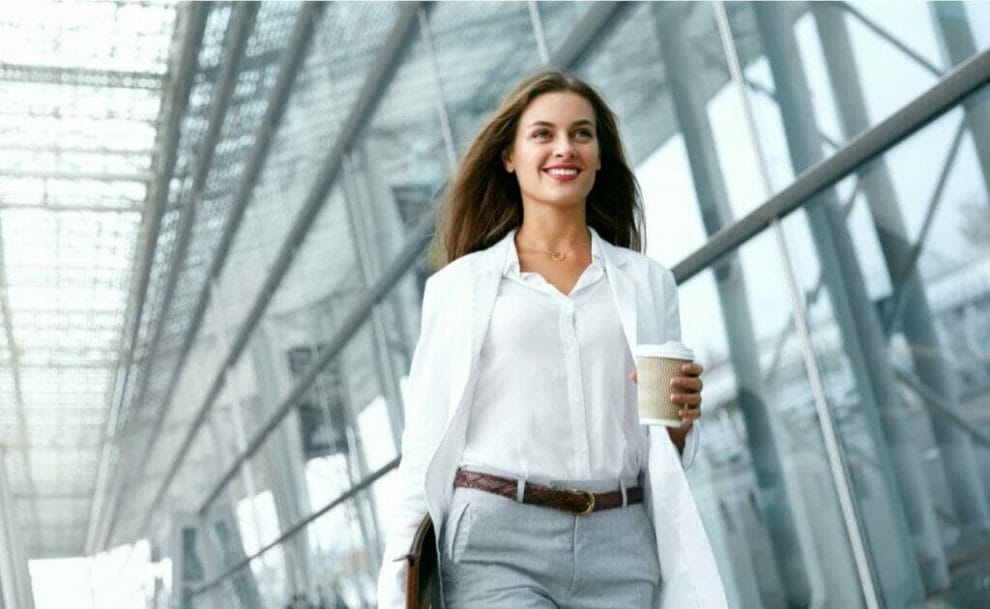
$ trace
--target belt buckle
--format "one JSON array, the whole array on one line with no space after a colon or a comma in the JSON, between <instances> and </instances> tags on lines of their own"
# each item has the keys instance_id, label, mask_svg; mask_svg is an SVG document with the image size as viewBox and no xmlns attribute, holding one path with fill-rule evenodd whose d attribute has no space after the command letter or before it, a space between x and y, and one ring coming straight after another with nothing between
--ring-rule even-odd
<instances>
[{"instance_id":1,"label":"belt buckle","mask_svg":"<svg viewBox=\"0 0 990 609\"><path fill-rule=\"evenodd\" d=\"M593 493L587 490L575 489L569 489L572 494L587 496L588 502L588 506L582 511L571 511L572 514L579 516L584 516L589 514L595 509L595 497Z\"/></svg>"}]
</instances>

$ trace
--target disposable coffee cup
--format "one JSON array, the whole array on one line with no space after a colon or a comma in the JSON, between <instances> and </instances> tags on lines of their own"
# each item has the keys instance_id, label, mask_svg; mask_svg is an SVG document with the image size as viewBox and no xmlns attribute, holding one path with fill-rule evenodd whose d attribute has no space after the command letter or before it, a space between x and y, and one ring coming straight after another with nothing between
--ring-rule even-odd
<instances>
[{"instance_id":1,"label":"disposable coffee cup","mask_svg":"<svg viewBox=\"0 0 990 609\"><path fill-rule=\"evenodd\" d=\"M669 381L674 377L682 376L681 365L695 361L693 351L679 342L671 341L663 344L642 344L637 347L637 384L639 415L639 422L644 425L661 425L671 427L679 427L684 423L678 413L682 405L671 402L670 396L673 391Z\"/></svg>"}]
</instances>

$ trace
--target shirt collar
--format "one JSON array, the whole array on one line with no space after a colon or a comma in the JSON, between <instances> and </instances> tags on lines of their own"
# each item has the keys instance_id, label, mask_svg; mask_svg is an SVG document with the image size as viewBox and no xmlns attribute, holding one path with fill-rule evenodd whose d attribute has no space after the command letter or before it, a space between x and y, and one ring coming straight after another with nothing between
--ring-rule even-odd
<instances>
[{"instance_id":1,"label":"shirt collar","mask_svg":"<svg viewBox=\"0 0 990 609\"><path fill-rule=\"evenodd\" d=\"M506 251L506 256L502 272L503 276L507 276L511 274L517 276L521 275L519 261L514 238L518 228L514 228L503 238L503 242L508 242L505 247ZM604 260L602 250L602 239L594 229L589 226L588 228L591 234L591 242L592 248L591 252L592 260L591 265L603 269L604 267Z\"/></svg>"}]
</instances>

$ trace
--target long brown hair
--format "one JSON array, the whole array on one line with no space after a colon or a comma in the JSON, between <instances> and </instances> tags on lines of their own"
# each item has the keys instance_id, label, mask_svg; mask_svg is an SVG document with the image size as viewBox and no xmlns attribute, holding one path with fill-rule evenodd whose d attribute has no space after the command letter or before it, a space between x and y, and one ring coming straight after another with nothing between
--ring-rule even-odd
<instances>
[{"instance_id":1,"label":"long brown hair","mask_svg":"<svg viewBox=\"0 0 990 609\"><path fill-rule=\"evenodd\" d=\"M596 91L588 84L572 75L556 70L546 70L526 78L510 92L494 115L484 126L469 148L438 213L436 235L430 257L432 268L439 268L464 255L489 247L501 239L512 229L521 225L523 217L522 199L516 176L507 172L502 164L502 154L512 146L521 114L536 97L547 93L570 91L586 99L594 110L602 167L597 173L594 185L586 200L586 222L604 239L615 245L641 251L644 245L641 233L643 222L642 197L637 180L628 165L620 138L616 116Z\"/></svg>"}]
</instances>

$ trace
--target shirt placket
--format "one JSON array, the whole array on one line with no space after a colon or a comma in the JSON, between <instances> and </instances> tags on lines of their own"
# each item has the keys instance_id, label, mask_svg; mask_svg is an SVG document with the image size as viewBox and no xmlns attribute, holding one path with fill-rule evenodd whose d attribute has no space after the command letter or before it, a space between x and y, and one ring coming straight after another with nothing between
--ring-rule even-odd
<instances>
[{"instance_id":1,"label":"shirt placket","mask_svg":"<svg viewBox=\"0 0 990 609\"><path fill-rule=\"evenodd\" d=\"M585 402L580 363L580 351L575 328L575 307L572 298L563 297L558 318L558 327L564 354L564 365L568 399L568 411L571 424L572 444L573 450L569 468L576 478L582 477L578 473L589 471L590 461L585 406Z\"/></svg>"}]
</instances>

